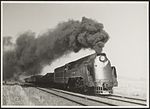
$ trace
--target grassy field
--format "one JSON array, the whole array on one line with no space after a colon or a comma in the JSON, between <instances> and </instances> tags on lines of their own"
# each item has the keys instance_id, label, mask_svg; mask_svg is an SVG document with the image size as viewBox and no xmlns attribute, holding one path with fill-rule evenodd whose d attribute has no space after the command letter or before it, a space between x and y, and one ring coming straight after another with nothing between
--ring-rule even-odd
<instances>
[{"instance_id":1,"label":"grassy field","mask_svg":"<svg viewBox=\"0 0 150 109\"><path fill-rule=\"evenodd\" d=\"M6 106L79 106L79 105L70 101L58 97L39 90L32 87L22 87L18 85L4 85L3 88L3 105Z\"/></svg>"},{"instance_id":2,"label":"grassy field","mask_svg":"<svg viewBox=\"0 0 150 109\"><path fill-rule=\"evenodd\" d=\"M121 77L119 78L118 79L118 87L114 87L114 94L118 94L127 96L132 97L141 98L146 99L147 97L147 90L148 86L146 82L146 80L138 79L132 79Z\"/></svg>"}]
</instances>

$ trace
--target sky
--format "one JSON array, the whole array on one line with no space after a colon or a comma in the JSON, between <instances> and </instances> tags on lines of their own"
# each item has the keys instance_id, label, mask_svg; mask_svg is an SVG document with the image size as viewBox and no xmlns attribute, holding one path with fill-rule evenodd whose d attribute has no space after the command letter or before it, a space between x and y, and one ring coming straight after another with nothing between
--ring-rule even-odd
<instances>
[{"instance_id":1,"label":"sky","mask_svg":"<svg viewBox=\"0 0 150 109\"><path fill-rule=\"evenodd\" d=\"M2 10L2 36L11 36L15 39L23 32L30 30L36 33L36 35L40 34L44 32L48 29L55 28L57 24L63 21L67 21L68 19L72 19L81 21L83 16L93 19L104 25L104 30L109 34L110 38L103 49L110 61L112 65L116 67L118 76L128 77L130 78L146 80L149 71L148 67L149 61L148 63L149 57L149 47L148 49L149 41L149 35L148 31L149 27L148 16L148 2L120 2L114 3L116 2L111 2L79 3L64 3L60 2L50 3L52 2L46 3L34 3L28 2L30 3L3 3ZM45 67L42 72L44 74L49 72L53 72L53 69L59 66L63 65L67 62L78 59L85 56L93 53L95 51L87 50L82 50L77 53L72 53L57 60L50 66Z\"/></svg>"}]
</instances>

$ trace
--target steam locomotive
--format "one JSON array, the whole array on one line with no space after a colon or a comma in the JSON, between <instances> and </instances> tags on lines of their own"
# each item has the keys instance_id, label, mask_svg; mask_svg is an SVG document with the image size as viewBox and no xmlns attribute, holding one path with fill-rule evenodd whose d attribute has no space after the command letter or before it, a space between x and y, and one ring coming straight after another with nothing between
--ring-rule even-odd
<instances>
[{"instance_id":1,"label":"steam locomotive","mask_svg":"<svg viewBox=\"0 0 150 109\"><path fill-rule=\"evenodd\" d=\"M112 66L105 53L99 53L101 54L94 53L94 54L87 56L77 60L64 65L64 66L59 67L54 70L54 74L53 72L47 79L49 80L49 83L53 84L54 87L58 88L60 87L68 90L72 90L77 92L86 93L91 93L95 94L104 95L112 94L113 92L113 87L114 87L118 86L116 68L113 66ZM37 76L37 79L33 79L33 77L30 78L30 82L45 83L43 82L48 83L48 82L44 77L40 77L40 80ZM28 82L29 78L25 81Z\"/></svg>"}]
</instances>

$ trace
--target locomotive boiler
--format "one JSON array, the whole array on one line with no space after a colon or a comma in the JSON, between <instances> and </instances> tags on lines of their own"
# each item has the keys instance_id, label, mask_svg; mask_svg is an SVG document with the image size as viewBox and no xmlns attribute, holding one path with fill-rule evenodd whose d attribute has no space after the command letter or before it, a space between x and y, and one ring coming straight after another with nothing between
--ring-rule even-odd
<instances>
[{"instance_id":1,"label":"locomotive boiler","mask_svg":"<svg viewBox=\"0 0 150 109\"><path fill-rule=\"evenodd\" d=\"M67 89L72 90L79 92L87 93L102 94L112 94L113 92L113 87L117 86L118 84L117 79L116 68L113 66L112 66L105 53L95 54L97 53L90 55L85 57L69 63L54 70L54 82L56 85L57 86L62 87Z\"/></svg>"}]
</instances>

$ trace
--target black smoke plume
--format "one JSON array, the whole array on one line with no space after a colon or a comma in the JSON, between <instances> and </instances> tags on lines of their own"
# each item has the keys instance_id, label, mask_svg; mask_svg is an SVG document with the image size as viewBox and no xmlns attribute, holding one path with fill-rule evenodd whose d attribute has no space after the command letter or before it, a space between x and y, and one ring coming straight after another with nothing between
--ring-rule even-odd
<instances>
[{"instance_id":1,"label":"black smoke plume","mask_svg":"<svg viewBox=\"0 0 150 109\"><path fill-rule=\"evenodd\" d=\"M50 30L41 35L37 37L35 37L35 33L31 32L26 32L20 35L16 41L16 47L14 51L12 53L15 60L11 63L15 66L14 71L19 72L18 74L20 74L24 72L28 75L31 75L40 73L43 65L50 64L56 59L62 56L71 52L77 52L81 50L82 49L86 49L88 48L93 49L98 53L100 53L105 44L108 40L109 39L109 35L103 29L103 24L88 18L84 17L83 17L81 23L80 21L70 20L66 22L59 23L55 29L54 30ZM9 62L7 59L7 53L6 53L4 61L5 63ZM6 73L7 64L4 64L4 73Z\"/></svg>"}]
</instances>

